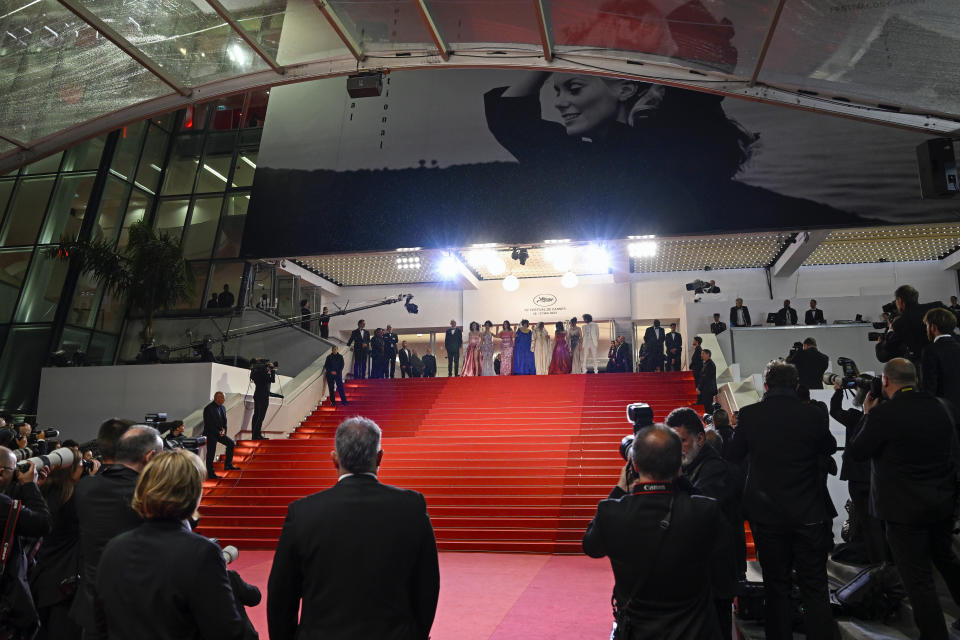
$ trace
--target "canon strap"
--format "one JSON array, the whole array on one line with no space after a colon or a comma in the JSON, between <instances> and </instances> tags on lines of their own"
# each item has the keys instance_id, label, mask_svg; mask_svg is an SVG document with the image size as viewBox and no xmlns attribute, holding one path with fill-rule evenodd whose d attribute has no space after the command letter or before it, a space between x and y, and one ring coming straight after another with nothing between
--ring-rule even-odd
<instances>
[{"instance_id":1,"label":"canon strap","mask_svg":"<svg viewBox=\"0 0 960 640\"><path fill-rule=\"evenodd\" d=\"M12 500L10 506L3 535L2 544L0 547L0 575L3 575L7 561L12 548L13 539L15 535L16 527L20 512L22 508L22 502L19 500Z\"/></svg>"}]
</instances>

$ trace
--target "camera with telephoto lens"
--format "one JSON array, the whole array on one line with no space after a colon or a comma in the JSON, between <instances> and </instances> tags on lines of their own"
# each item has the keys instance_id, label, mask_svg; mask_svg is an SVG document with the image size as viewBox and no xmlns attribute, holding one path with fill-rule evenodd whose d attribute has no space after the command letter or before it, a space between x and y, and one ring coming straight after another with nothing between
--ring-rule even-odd
<instances>
[{"instance_id":1,"label":"camera with telephoto lens","mask_svg":"<svg viewBox=\"0 0 960 640\"><path fill-rule=\"evenodd\" d=\"M36 469L40 469L46 466L52 469L62 467L68 467L73 465L76 454L72 448L62 447L46 454L30 457L26 459L18 458L17 469L22 472L29 469L29 463L33 463Z\"/></svg>"},{"instance_id":2,"label":"camera with telephoto lens","mask_svg":"<svg viewBox=\"0 0 960 640\"><path fill-rule=\"evenodd\" d=\"M843 371L842 375L831 373L824 374L823 379L824 383L831 386L838 382L841 389L855 391L857 395L856 404L860 405L867 393L871 393L873 397L882 400L882 378L860 373L856 364L851 358L839 357L836 361Z\"/></svg>"},{"instance_id":3,"label":"camera with telephoto lens","mask_svg":"<svg viewBox=\"0 0 960 640\"><path fill-rule=\"evenodd\" d=\"M897 316L899 312L895 301L882 305L882 311L887 317L886 321L872 323L873 328L881 331L872 331L867 334L868 341L875 342L882 340L889 329L888 322L892 322Z\"/></svg>"},{"instance_id":4,"label":"camera with telephoto lens","mask_svg":"<svg viewBox=\"0 0 960 640\"><path fill-rule=\"evenodd\" d=\"M619 448L619 452L621 456L627 464L627 482L629 483L636 479L636 473L631 463L632 447L637 433L640 429L654 424L654 415L650 406L645 403L632 403L626 406L627 421L633 425L633 434L625 436L621 441Z\"/></svg>"}]
</instances>

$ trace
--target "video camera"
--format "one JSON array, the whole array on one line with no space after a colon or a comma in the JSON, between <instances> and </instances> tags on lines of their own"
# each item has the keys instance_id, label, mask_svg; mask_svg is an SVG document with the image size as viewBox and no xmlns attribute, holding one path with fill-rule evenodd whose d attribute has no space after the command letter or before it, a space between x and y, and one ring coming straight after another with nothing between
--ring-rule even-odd
<instances>
[{"instance_id":1,"label":"video camera","mask_svg":"<svg viewBox=\"0 0 960 640\"><path fill-rule=\"evenodd\" d=\"M863 397L869 392L876 398L882 399L882 378L860 373L856 364L851 358L839 357L836 361L843 371L842 376L832 373L823 374L823 383L832 386L838 382L841 389L857 391L858 399L858 404L862 404Z\"/></svg>"}]
</instances>

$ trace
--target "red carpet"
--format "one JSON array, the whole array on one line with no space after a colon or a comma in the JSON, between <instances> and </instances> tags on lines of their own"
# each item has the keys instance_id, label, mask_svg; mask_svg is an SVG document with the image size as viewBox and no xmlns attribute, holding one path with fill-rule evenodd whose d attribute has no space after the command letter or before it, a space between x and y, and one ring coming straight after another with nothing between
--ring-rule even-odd
<instances>
[{"instance_id":1,"label":"red carpet","mask_svg":"<svg viewBox=\"0 0 960 640\"><path fill-rule=\"evenodd\" d=\"M440 553L441 588L437 614L431 635L432 640L558 640L606 637L609 633L611 618L609 599L614 583L608 560L595 560L582 556L558 556L518 554ZM267 639L266 608L266 586L273 555L271 551L242 551L239 559L231 565L249 582L260 587L263 597L262 605L247 610L261 637Z\"/></svg>"}]
</instances>

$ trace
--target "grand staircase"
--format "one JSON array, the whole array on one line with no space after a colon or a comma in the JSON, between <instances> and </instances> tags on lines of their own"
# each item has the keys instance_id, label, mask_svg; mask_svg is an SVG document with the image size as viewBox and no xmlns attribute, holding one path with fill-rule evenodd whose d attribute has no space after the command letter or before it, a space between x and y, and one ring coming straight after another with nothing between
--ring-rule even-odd
<instances>
[{"instance_id":1,"label":"grand staircase","mask_svg":"<svg viewBox=\"0 0 960 640\"><path fill-rule=\"evenodd\" d=\"M424 493L440 550L548 553L581 553L580 540L599 500L605 498L616 481L623 462L617 450L622 437L632 432L624 411L628 402L649 402L659 422L674 408L696 403L691 373L666 373L369 380L350 381L346 386L349 406L319 406L288 438L238 444L235 461L242 471L220 471L224 479L206 483L201 510L201 532L243 549L273 548L279 536L289 502L333 485L338 477L330 458L336 426L346 417L360 415L373 419L382 429L384 456L379 478L384 482Z\"/></svg>"}]
</instances>

